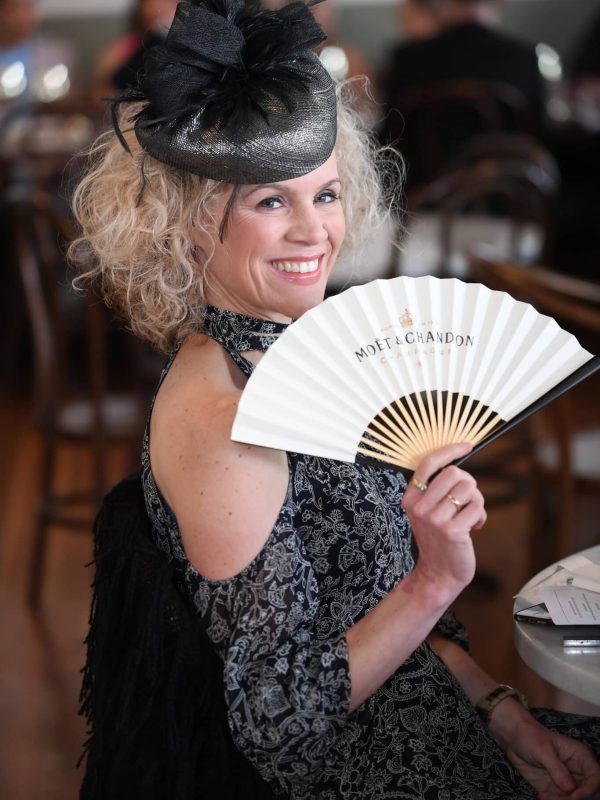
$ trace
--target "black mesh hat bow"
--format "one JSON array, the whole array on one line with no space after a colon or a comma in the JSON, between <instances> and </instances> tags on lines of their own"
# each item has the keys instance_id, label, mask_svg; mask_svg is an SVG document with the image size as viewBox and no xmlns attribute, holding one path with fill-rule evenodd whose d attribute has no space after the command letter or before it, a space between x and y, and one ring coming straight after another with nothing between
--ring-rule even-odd
<instances>
[{"instance_id":1,"label":"black mesh hat bow","mask_svg":"<svg viewBox=\"0 0 600 800\"><path fill-rule=\"evenodd\" d=\"M285 180L303 175L323 164L331 154L336 140L336 99L334 82L312 49L326 38L308 7L322 1L292 2L277 11L263 10L244 0L185 0L178 5L174 21L163 45L156 46L147 52L140 87L114 101L115 105L123 102L146 101L133 126L142 150L163 163L208 178L235 184L262 183Z\"/></svg>"}]
</instances>

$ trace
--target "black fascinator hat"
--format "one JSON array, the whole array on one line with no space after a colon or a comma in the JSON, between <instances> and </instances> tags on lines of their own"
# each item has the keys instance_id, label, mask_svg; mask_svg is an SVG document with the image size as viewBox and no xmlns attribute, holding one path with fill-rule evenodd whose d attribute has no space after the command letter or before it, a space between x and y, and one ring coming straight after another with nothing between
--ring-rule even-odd
<instances>
[{"instance_id":1,"label":"black fascinator hat","mask_svg":"<svg viewBox=\"0 0 600 800\"><path fill-rule=\"evenodd\" d=\"M113 109L122 102L147 101L134 123L135 134L144 151L165 164L211 179L237 184L280 181L306 174L327 161L336 141L336 85L312 49L326 38L308 7L322 0L293 1L277 11L260 10L255 3L242 0L183 0L178 6L172 25L164 43L149 50L144 60L144 72L139 88L115 100Z\"/></svg>"}]
</instances>

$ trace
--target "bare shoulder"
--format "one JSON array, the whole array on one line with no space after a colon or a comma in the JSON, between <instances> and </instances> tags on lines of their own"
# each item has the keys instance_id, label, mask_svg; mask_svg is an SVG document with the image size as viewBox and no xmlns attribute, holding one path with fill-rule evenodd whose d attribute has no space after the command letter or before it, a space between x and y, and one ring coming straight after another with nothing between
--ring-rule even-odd
<instances>
[{"instance_id":1,"label":"bare shoulder","mask_svg":"<svg viewBox=\"0 0 600 800\"><path fill-rule=\"evenodd\" d=\"M232 577L246 566L261 550L274 526L285 498L288 484L287 455L279 451L232 442L230 434L242 388L232 376L227 358L218 346L205 340L185 346L178 355L157 397L151 421L151 459L153 474L164 496L176 515L188 558L200 573L211 580Z\"/></svg>"}]
</instances>

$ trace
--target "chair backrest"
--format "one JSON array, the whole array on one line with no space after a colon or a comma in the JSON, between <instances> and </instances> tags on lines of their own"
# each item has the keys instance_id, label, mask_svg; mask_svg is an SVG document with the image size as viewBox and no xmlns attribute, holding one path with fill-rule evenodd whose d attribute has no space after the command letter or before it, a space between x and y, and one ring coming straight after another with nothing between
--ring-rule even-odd
<instances>
[{"instance_id":1,"label":"chair backrest","mask_svg":"<svg viewBox=\"0 0 600 800\"><path fill-rule=\"evenodd\" d=\"M137 372L137 364L127 365L127 386L115 391L114 368L109 371L108 352L110 318L101 300L90 291L80 294L72 288L69 268L65 256L66 247L75 235L71 220L46 191L24 184L10 191L7 206L12 219L17 261L29 316L34 355L34 396L37 421L48 443L59 437L73 437L90 445L93 453L96 491L100 497L105 490L110 442L118 440L134 446L133 456L137 462L138 445L143 431L149 394L147 383ZM133 357L132 336L120 339L120 357Z\"/></svg>"},{"instance_id":2,"label":"chair backrest","mask_svg":"<svg viewBox=\"0 0 600 800\"><path fill-rule=\"evenodd\" d=\"M451 166L467 165L487 159L507 159L527 163L539 171L538 180L554 188L560 184L561 178L560 171L557 160L551 152L539 139L526 133L511 131L492 131L479 134L468 140L460 150L455 153Z\"/></svg>"},{"instance_id":3,"label":"chair backrest","mask_svg":"<svg viewBox=\"0 0 600 800\"><path fill-rule=\"evenodd\" d=\"M82 300L68 290L67 270L63 251L72 236L70 221L56 207L47 193L40 189L16 185L9 191L6 206L12 222L17 262L23 288L31 329L35 367L35 391L38 419L43 426L49 425L60 403L62 387L66 378L65 369L67 346L67 320L75 315L81 319L84 313ZM71 315L66 313L65 303L71 305Z\"/></svg>"},{"instance_id":4,"label":"chair backrest","mask_svg":"<svg viewBox=\"0 0 600 800\"><path fill-rule=\"evenodd\" d=\"M492 261L476 257L472 259L473 277L490 288L507 292L517 299L533 304L540 312L549 314L576 331L581 339L584 335L590 342L581 342L585 345L598 343L600 336L600 284L584 279L564 274L539 266L524 267L513 263Z\"/></svg>"},{"instance_id":5,"label":"chair backrest","mask_svg":"<svg viewBox=\"0 0 600 800\"><path fill-rule=\"evenodd\" d=\"M454 79L401 90L391 103L394 110L387 121L388 131L387 136L395 142L409 163L408 179L411 186L427 183L447 167L454 154L473 137L484 132L503 131L533 132L534 124L525 95L515 87L498 81L468 79Z\"/></svg>"},{"instance_id":6,"label":"chair backrest","mask_svg":"<svg viewBox=\"0 0 600 800\"><path fill-rule=\"evenodd\" d=\"M552 258L555 209L560 183L558 170L552 156L540 145L533 146L530 140L518 141L507 135L499 139L474 142L471 160L465 155L462 160L427 185L417 188L408 194L408 211L414 214L426 211L434 212L440 216L440 263L438 269L441 274L452 274L450 265L453 243L453 232L467 215L504 220L510 229L510 246L504 257L514 260L521 260L522 236L532 226L542 241L534 260L546 261ZM471 246L477 246L476 233Z\"/></svg>"}]
</instances>

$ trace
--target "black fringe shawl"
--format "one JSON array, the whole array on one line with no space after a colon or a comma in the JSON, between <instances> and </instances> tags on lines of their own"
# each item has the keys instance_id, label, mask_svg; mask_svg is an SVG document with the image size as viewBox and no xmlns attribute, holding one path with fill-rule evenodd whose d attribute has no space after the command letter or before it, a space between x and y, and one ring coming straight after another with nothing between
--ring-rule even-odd
<instances>
[{"instance_id":1,"label":"black fringe shawl","mask_svg":"<svg viewBox=\"0 0 600 800\"><path fill-rule=\"evenodd\" d=\"M87 761L80 797L84 800L218 800L270 800L275 796L233 744L227 724L223 687L223 666L193 612L174 587L172 569L152 541L139 472L118 484L105 498L94 524L95 572L86 665L83 670L80 713L86 717L89 736L81 759Z\"/></svg>"}]
</instances>

